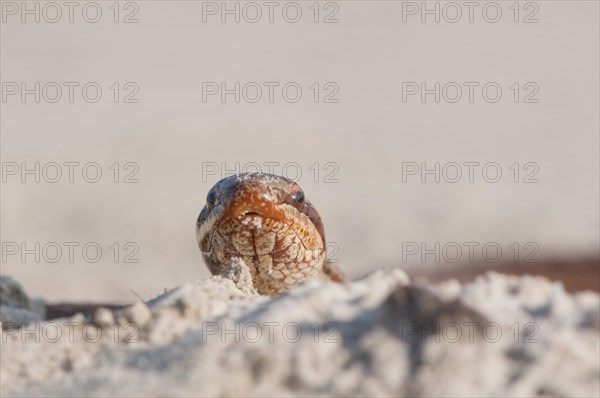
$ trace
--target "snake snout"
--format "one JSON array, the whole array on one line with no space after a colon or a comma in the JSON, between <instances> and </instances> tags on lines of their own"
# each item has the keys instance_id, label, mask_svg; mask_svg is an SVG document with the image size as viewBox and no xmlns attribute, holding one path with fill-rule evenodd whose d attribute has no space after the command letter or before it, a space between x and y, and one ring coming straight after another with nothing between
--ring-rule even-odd
<instances>
[{"instance_id":1,"label":"snake snout","mask_svg":"<svg viewBox=\"0 0 600 398\"><path fill-rule=\"evenodd\" d=\"M252 215L279 220L283 219L283 213L278 207L279 201L275 194L270 191L267 187L262 187L251 184L247 184L241 183L231 194L226 204L226 213L230 218L240 222L247 217Z\"/></svg>"}]
</instances>

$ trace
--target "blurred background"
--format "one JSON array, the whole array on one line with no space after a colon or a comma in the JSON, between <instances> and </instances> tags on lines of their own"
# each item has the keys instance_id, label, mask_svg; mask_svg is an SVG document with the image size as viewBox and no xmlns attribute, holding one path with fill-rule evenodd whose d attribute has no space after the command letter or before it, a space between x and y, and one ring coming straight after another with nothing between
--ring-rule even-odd
<instances>
[{"instance_id":1,"label":"blurred background","mask_svg":"<svg viewBox=\"0 0 600 398\"><path fill-rule=\"evenodd\" d=\"M599 23L597 2L567 1L478 3L471 11L461 3L368 1L279 2L271 9L262 3L178 1L80 2L71 10L60 3L2 1L0 74L2 83L1 124L2 187L1 198L2 272L18 279L29 293L51 301L130 302L136 300L131 289L146 300L167 289L208 275L195 240L194 225L211 185L235 171L271 170L297 180L323 217L331 256L353 278L383 266L444 271L453 264L520 264L526 260L563 261L599 258Z\"/></svg>"}]
</instances>

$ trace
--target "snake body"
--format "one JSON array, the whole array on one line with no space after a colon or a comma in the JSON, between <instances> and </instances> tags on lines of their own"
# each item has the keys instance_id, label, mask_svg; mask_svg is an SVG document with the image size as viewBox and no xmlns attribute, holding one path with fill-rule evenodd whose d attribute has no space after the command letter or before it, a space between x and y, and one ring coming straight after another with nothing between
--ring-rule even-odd
<instances>
[{"instance_id":1,"label":"snake body","mask_svg":"<svg viewBox=\"0 0 600 398\"><path fill-rule=\"evenodd\" d=\"M298 184L288 178L264 173L244 173L222 179L211 188L196 224L196 236L204 261L212 274L219 275L232 258L241 258L250 269L254 286L259 294L276 295L308 278L342 282L344 278L334 265L326 262L326 243L323 224L317 211L307 199Z\"/></svg>"}]
</instances>

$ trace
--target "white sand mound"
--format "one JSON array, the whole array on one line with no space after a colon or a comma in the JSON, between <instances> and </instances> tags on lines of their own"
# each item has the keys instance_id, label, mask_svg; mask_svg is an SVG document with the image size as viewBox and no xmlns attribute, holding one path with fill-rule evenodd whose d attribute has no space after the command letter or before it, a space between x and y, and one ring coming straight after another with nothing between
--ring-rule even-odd
<instances>
[{"instance_id":1,"label":"white sand mound","mask_svg":"<svg viewBox=\"0 0 600 398\"><path fill-rule=\"evenodd\" d=\"M2 332L1 382L2 396L225 396L376 395L399 396L596 396L600 395L599 296L594 293L566 294L560 285L541 278L503 276L491 273L463 286L455 282L429 287L412 285L401 270L382 270L346 285L308 282L274 299L254 294L244 264L234 264L227 274L232 278L214 277L182 286L160 296L146 304L140 303L121 311L98 310L92 320L79 317L30 324L26 327Z\"/></svg>"},{"instance_id":2,"label":"white sand mound","mask_svg":"<svg viewBox=\"0 0 600 398\"><path fill-rule=\"evenodd\" d=\"M21 325L25 325L34 322L38 322L43 320L45 316L45 303L40 299L31 299L25 292L20 284L14 279L8 276L0 276L0 322Z\"/></svg>"}]
</instances>

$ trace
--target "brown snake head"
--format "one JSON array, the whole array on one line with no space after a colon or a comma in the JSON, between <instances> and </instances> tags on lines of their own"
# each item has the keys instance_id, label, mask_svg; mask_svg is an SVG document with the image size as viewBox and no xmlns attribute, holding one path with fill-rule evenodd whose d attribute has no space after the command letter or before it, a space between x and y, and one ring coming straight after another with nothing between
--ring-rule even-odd
<instances>
[{"instance_id":1,"label":"brown snake head","mask_svg":"<svg viewBox=\"0 0 600 398\"><path fill-rule=\"evenodd\" d=\"M325 263L326 247L323 225L319 214L307 199L299 186L293 181L287 178L275 175L260 173L246 173L228 177L217 182L210 190L207 196L206 203L199 216L196 225L196 236L204 260L212 274L218 275L232 258L241 258L249 267L256 290L261 294L276 295L307 278L329 279L340 282L343 278L330 264Z\"/></svg>"}]
</instances>

